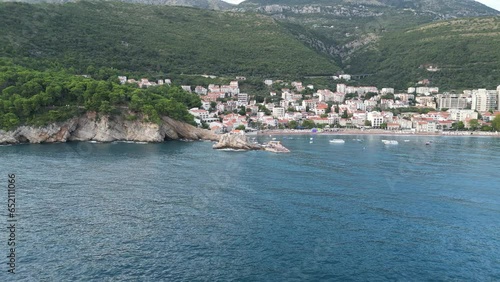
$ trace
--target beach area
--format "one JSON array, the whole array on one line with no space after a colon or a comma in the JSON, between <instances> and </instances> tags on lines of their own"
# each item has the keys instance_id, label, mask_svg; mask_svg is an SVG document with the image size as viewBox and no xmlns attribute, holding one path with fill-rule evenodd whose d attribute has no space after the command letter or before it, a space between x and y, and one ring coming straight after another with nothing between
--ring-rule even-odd
<instances>
[{"instance_id":1,"label":"beach area","mask_svg":"<svg viewBox=\"0 0 500 282\"><path fill-rule=\"evenodd\" d=\"M314 131L310 129L302 129L298 130L290 129L277 129L273 130L263 130L246 134L253 135L304 135L308 134L323 135L378 135L401 136L458 136L463 137L468 136L475 137L479 136L484 137L500 137L500 132L492 132L470 131L452 131L430 132L397 131L378 129L348 129L330 130Z\"/></svg>"}]
</instances>

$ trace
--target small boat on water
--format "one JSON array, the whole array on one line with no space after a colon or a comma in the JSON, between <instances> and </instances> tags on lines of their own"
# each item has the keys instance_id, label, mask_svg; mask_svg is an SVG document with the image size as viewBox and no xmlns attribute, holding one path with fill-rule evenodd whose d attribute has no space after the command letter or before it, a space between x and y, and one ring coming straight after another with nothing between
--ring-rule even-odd
<instances>
[{"instance_id":1,"label":"small boat on water","mask_svg":"<svg viewBox=\"0 0 500 282\"><path fill-rule=\"evenodd\" d=\"M329 140L330 143L334 143L341 144L345 143L345 140L341 139L333 139Z\"/></svg>"},{"instance_id":2,"label":"small boat on water","mask_svg":"<svg viewBox=\"0 0 500 282\"><path fill-rule=\"evenodd\" d=\"M394 140L382 140L382 142L386 145L397 145L399 144L398 141Z\"/></svg>"},{"instance_id":3,"label":"small boat on water","mask_svg":"<svg viewBox=\"0 0 500 282\"><path fill-rule=\"evenodd\" d=\"M404 142L410 142L410 140L404 140Z\"/></svg>"},{"instance_id":4,"label":"small boat on water","mask_svg":"<svg viewBox=\"0 0 500 282\"><path fill-rule=\"evenodd\" d=\"M428 141L428 143L427 141L425 145L431 145L431 142Z\"/></svg>"}]
</instances>

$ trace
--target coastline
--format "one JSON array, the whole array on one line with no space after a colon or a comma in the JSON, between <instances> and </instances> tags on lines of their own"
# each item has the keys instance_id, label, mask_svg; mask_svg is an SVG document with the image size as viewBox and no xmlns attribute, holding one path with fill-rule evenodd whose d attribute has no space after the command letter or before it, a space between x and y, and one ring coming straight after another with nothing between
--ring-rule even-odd
<instances>
[{"instance_id":1,"label":"coastline","mask_svg":"<svg viewBox=\"0 0 500 282\"><path fill-rule=\"evenodd\" d=\"M448 131L432 133L428 132L414 132L394 131L375 129L363 130L355 129L332 131L312 132L310 129L306 130L297 130L283 129L281 130L269 130L259 131L254 134L248 134L251 135L256 135L260 136L265 135L330 135L334 136L353 135L365 135L408 136L445 136L468 137L487 137L500 138L500 132L480 132L458 131Z\"/></svg>"}]
</instances>

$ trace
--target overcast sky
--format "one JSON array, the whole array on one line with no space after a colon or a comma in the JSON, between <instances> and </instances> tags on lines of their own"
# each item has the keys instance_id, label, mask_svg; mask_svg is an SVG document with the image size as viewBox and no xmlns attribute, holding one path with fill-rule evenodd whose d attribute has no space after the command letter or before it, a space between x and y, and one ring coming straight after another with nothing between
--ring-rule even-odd
<instances>
[{"instance_id":1,"label":"overcast sky","mask_svg":"<svg viewBox=\"0 0 500 282\"><path fill-rule=\"evenodd\" d=\"M500 0L475 0L489 6L499 11L500 11ZM243 2L243 0L224 0L222 1L228 2L233 4L237 4Z\"/></svg>"}]
</instances>

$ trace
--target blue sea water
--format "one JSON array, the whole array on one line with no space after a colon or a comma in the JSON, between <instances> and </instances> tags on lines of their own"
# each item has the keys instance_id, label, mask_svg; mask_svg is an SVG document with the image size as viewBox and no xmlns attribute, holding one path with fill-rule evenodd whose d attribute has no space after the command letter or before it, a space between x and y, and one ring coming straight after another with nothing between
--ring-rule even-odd
<instances>
[{"instance_id":1,"label":"blue sea water","mask_svg":"<svg viewBox=\"0 0 500 282\"><path fill-rule=\"evenodd\" d=\"M101 144L81 143L26 145L0 147L0 171L6 188L7 174L15 173L17 182L16 275L7 274L7 231L2 227L0 247L2 261L0 281L307 281L429 281L500 281L500 185L498 179L500 164L500 139L473 137L436 137L340 136L346 144L330 144L331 136L298 136L275 136L292 151L288 155L263 152L232 152L211 150L211 142L170 142L159 144ZM0 195L4 225L7 220L7 188ZM397 139L400 145L384 145L380 139ZM270 137L259 137L261 142Z\"/></svg>"}]
</instances>

